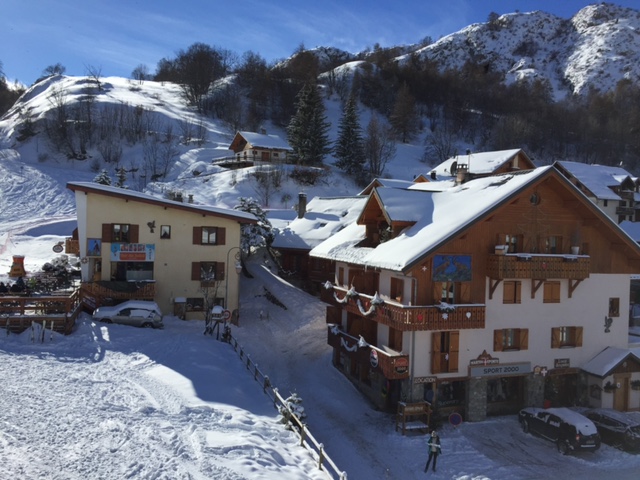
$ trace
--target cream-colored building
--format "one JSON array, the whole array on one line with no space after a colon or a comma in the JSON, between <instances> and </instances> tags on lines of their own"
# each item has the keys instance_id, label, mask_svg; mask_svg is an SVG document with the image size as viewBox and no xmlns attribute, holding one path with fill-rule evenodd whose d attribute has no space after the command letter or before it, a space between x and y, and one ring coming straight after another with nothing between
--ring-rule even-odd
<instances>
[{"instance_id":1,"label":"cream-colored building","mask_svg":"<svg viewBox=\"0 0 640 480\"><path fill-rule=\"evenodd\" d=\"M66 186L75 193L78 222L78 238L82 269L83 292L89 297L88 302L102 303L109 294L154 299L165 313L175 313L188 319L202 318L206 295L210 304L219 304L237 316L239 304L240 242L242 224L256 223L256 218L249 213L226 209L162 199L138 192L89 182L71 182Z\"/></svg>"}]
</instances>

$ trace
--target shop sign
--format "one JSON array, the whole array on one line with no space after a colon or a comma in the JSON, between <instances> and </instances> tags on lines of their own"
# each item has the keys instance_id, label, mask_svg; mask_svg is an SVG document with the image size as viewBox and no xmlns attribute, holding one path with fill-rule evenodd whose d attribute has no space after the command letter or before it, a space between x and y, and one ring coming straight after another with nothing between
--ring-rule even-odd
<instances>
[{"instance_id":1,"label":"shop sign","mask_svg":"<svg viewBox=\"0 0 640 480\"><path fill-rule=\"evenodd\" d=\"M113 243L111 246L111 261L155 261L155 244L123 243Z\"/></svg>"},{"instance_id":2,"label":"shop sign","mask_svg":"<svg viewBox=\"0 0 640 480\"><path fill-rule=\"evenodd\" d=\"M407 372L408 370L408 359L405 357L400 357L395 360L395 365L394 363L395 371L395 372L399 374L403 374Z\"/></svg>"},{"instance_id":3,"label":"shop sign","mask_svg":"<svg viewBox=\"0 0 640 480\"><path fill-rule=\"evenodd\" d=\"M427 384L436 383L437 379L437 377L433 376L429 377L414 377L413 383L416 384Z\"/></svg>"},{"instance_id":4,"label":"shop sign","mask_svg":"<svg viewBox=\"0 0 640 480\"><path fill-rule=\"evenodd\" d=\"M373 368L376 368L378 365L379 361L378 357L378 353L375 349L371 349L370 356L370 363Z\"/></svg>"},{"instance_id":5,"label":"shop sign","mask_svg":"<svg viewBox=\"0 0 640 480\"><path fill-rule=\"evenodd\" d=\"M568 358L561 358L559 359L554 359L554 368L569 368L570 366L570 359Z\"/></svg>"},{"instance_id":6,"label":"shop sign","mask_svg":"<svg viewBox=\"0 0 640 480\"><path fill-rule=\"evenodd\" d=\"M531 365L528 361L524 363L520 363L488 366L476 366L470 367L470 376L475 377L493 376L514 375L519 375L531 373Z\"/></svg>"}]
</instances>

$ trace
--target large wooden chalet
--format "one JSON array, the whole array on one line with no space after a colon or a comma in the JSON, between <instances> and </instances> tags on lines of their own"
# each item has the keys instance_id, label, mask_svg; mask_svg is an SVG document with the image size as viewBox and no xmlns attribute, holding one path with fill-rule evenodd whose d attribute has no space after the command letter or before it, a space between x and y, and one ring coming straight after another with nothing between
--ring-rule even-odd
<instances>
[{"instance_id":1,"label":"large wooden chalet","mask_svg":"<svg viewBox=\"0 0 640 480\"><path fill-rule=\"evenodd\" d=\"M429 181L406 186L372 188L359 219L313 249L310 256L335 262L335 276L323 294L327 303L328 343L334 348L333 364L381 408L395 409L398 402L428 401L442 416L457 411L467 420L479 421L488 415L514 413L524 406L565 405L615 406L622 410L640 409L640 391L630 388L630 382L640 379L640 364L632 362L599 378L581 369L607 348L629 349L627 316L630 274L640 272L640 247L553 166L519 171L512 162L506 173L474 177L452 176L443 182ZM519 150L501 156L518 160L520 168L528 163ZM607 381L622 386L612 393L602 391Z\"/></svg>"}]
</instances>

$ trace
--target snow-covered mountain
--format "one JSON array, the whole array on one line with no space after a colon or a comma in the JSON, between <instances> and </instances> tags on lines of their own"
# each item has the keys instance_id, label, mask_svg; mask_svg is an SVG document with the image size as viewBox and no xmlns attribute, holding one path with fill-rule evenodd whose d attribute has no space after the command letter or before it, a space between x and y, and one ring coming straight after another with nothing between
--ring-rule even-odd
<instances>
[{"instance_id":1,"label":"snow-covered mountain","mask_svg":"<svg viewBox=\"0 0 640 480\"><path fill-rule=\"evenodd\" d=\"M585 7L568 20L541 11L506 14L485 23L474 24L440 39L436 42L399 58L399 62L406 62L411 55L417 55L420 59L434 61L441 70L459 69L467 62L479 63L490 71L500 73L506 83L535 79L548 81L557 100L569 94L585 94L592 88L602 92L613 89L620 80L627 79L637 83L640 78L640 11L607 3L601 3Z\"/></svg>"}]
</instances>

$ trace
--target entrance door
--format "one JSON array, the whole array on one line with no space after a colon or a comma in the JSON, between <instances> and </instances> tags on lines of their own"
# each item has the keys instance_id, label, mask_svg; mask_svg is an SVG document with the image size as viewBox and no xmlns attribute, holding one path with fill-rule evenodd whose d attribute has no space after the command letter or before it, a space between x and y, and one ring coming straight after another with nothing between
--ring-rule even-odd
<instances>
[{"instance_id":1,"label":"entrance door","mask_svg":"<svg viewBox=\"0 0 640 480\"><path fill-rule=\"evenodd\" d=\"M613 409L620 411L627 411L629 407L629 385L630 375L614 375L614 384L620 384L620 388L614 389L614 396Z\"/></svg>"}]
</instances>

